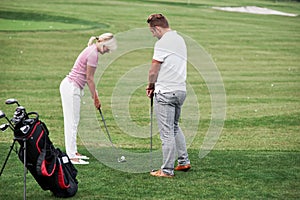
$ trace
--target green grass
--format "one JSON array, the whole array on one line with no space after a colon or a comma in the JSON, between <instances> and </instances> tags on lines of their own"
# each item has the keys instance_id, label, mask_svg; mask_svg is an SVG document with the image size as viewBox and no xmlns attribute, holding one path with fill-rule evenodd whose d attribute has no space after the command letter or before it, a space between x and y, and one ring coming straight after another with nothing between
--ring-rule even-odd
<instances>
[{"instance_id":1,"label":"green grass","mask_svg":"<svg viewBox=\"0 0 300 200\"><path fill-rule=\"evenodd\" d=\"M50 136L55 146L64 149L63 120L59 90L59 84L72 67L77 56L85 46L90 36L107 32L120 33L138 28L147 28L146 19L150 13L161 12L167 16L173 29L192 38L206 50L220 71L226 92L226 118L222 133L213 151L201 160L197 155L209 126L211 115L211 103L207 85L194 67L189 64L188 71L188 81L196 94L201 116L197 134L188 146L193 168L189 173L177 173L173 180L150 177L148 173L127 173L113 169L99 162L88 150L83 141L79 140L79 151L92 157L89 166L76 166L78 170L79 189L74 199L243 199L299 199L300 161L300 56L300 17L291 17L244 14L219 11L211 9L212 6L238 6L253 5L299 14L300 6L299 1L259 0L224 0L220 1L202 0L180 0L172 1L150 0L102 1L92 0L42 1L32 0L24 1L20 0L14 1L2 0L0 7L0 107L10 118L16 107L3 104L7 98L16 98L29 111L37 111L50 130ZM127 72L134 67L151 62L152 49L138 49L118 57L105 71L97 85L102 103L105 116L114 144L131 152L149 152L149 138L138 138L124 133L117 123L112 111L112 96L116 83ZM23 195L23 168L15 153L13 153L0 179L0 199L21 199ZM136 88L130 99L129 108L132 120L140 126L147 126L149 122L149 101L145 96L146 78L145 83ZM28 199L55 199L50 193L42 190L28 173L27 195ZM9 130L0 134L0 164L3 163L14 135ZM160 149L160 138L155 134L154 141L154 149ZM100 70L105 60L106 56L99 60ZM143 37L151 39L151 32Z\"/></svg>"},{"instance_id":2,"label":"green grass","mask_svg":"<svg viewBox=\"0 0 300 200\"><path fill-rule=\"evenodd\" d=\"M296 199L299 197L297 180L299 180L299 153L295 152L263 151L214 151L208 156L200 161L197 156L197 151L191 150L190 152L193 163L193 168L189 173L181 172L176 173L176 177L172 179L167 179L151 177L147 174L132 174L114 170L103 165L92 157L93 167L79 166L79 191L73 199L173 199L177 198L198 199ZM15 155L12 155L2 177L1 184L5 185L5 192L1 194L4 199L10 199L12 195L17 199L21 199L23 187L22 181L22 166L19 164ZM54 199L49 192L44 192L38 187L32 176L27 176L27 189L28 198L33 199ZM1 143L1 149L6 147Z\"/></svg>"}]
</instances>

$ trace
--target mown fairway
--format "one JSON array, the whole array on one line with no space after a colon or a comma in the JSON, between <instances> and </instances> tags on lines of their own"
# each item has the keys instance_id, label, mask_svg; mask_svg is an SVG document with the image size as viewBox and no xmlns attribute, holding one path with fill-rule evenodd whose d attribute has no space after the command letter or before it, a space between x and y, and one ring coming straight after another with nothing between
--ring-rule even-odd
<instances>
[{"instance_id":1,"label":"mown fairway","mask_svg":"<svg viewBox=\"0 0 300 200\"><path fill-rule=\"evenodd\" d=\"M88 150L82 140L78 140L80 152L91 157L90 164L86 166L76 166L78 170L79 189L74 199L300 199L300 52L300 17L290 17L270 15L259 15L225 12L212 9L213 6L259 6L300 15L300 1L248 0L177 0L173 1L141 0L86 0L46 1L30 0L2 0L0 4L0 110L4 111L8 117L12 117L15 107L3 104L7 98L16 98L28 111L37 111L50 130L50 137L56 147L64 149L63 118L59 90L60 82L70 70L77 56L85 46L90 36L108 32L118 34L139 28L147 28L146 19L150 13L164 13L170 21L171 28L191 38L203 47L217 66L222 77L226 93L226 117L223 129L214 150L201 160L198 155L211 118L210 95L205 81L194 67L189 64L188 73L188 81L196 95L201 117L196 136L191 141L189 151L193 169L187 173L177 173L173 180L150 177L148 173L129 173L116 170L101 163ZM149 138L140 138L125 134L116 122L116 117L112 111L112 96L116 84L124 74L137 66L150 63L153 49L145 48L128 52L112 62L106 69L97 86L114 144L131 152L149 152ZM23 166L13 152L0 179L0 199L23 199ZM131 119L140 126L147 126L149 122L149 101L145 95L146 79L132 94L129 107ZM29 173L27 179L27 199L55 199L50 193L41 189ZM0 132L0 165L4 162L13 138L12 131ZM154 138L154 149L160 149L160 141L157 133ZM151 33L139 36L147 40L153 40ZM98 67L103 67L101 58ZM132 43L128 43L128 49L132 48ZM99 117L96 112L90 115ZM7 122L2 118L0 124Z\"/></svg>"}]
</instances>

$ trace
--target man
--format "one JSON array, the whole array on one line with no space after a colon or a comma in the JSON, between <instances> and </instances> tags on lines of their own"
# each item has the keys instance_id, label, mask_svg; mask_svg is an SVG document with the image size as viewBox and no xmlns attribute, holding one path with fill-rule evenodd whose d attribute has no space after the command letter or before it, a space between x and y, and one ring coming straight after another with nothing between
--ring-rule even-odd
<instances>
[{"instance_id":1,"label":"man","mask_svg":"<svg viewBox=\"0 0 300 200\"><path fill-rule=\"evenodd\" d=\"M161 169L150 173L151 175L161 177L173 177L174 175L174 166L177 155L178 164L175 170L180 171L188 171L191 167L186 147L185 137L179 126L179 120L182 106L186 96L187 51L184 39L169 27L168 20L161 14L151 14L147 20L150 30L154 37L158 38L154 48L154 53L151 67L149 71L148 81L149 81L146 93L149 98L154 98L154 103L160 135L160 138L162 142L163 162Z\"/></svg>"}]
</instances>

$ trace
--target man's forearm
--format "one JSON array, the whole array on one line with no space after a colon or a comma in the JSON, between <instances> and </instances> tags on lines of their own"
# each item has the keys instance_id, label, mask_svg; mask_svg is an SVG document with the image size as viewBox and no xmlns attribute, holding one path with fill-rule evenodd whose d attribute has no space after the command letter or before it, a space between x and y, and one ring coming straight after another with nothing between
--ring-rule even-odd
<instances>
[{"instance_id":1,"label":"man's forearm","mask_svg":"<svg viewBox=\"0 0 300 200\"><path fill-rule=\"evenodd\" d=\"M154 88L154 86L157 80L158 74L160 69L161 63L155 60L153 60L152 63L151 67L149 71L148 82L148 88Z\"/></svg>"}]
</instances>

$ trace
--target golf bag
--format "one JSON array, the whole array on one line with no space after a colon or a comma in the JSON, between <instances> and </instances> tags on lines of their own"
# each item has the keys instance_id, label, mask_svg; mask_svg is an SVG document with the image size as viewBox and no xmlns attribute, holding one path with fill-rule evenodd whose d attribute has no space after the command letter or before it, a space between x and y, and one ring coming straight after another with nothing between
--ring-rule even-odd
<instances>
[{"instance_id":1,"label":"golf bag","mask_svg":"<svg viewBox=\"0 0 300 200\"><path fill-rule=\"evenodd\" d=\"M76 178L78 172L71 162L68 156L59 149L54 147L49 137L49 132L45 124L39 120L39 115L35 112L25 113L24 116L16 121L16 117L11 120L15 123L14 135L20 146L18 154L19 159L24 163L25 162L27 168L43 190L49 190L57 197L71 197L76 194L78 187L78 182ZM26 161L24 161L24 148L26 151ZM26 148L24 145L24 141L26 141Z\"/></svg>"}]
</instances>

